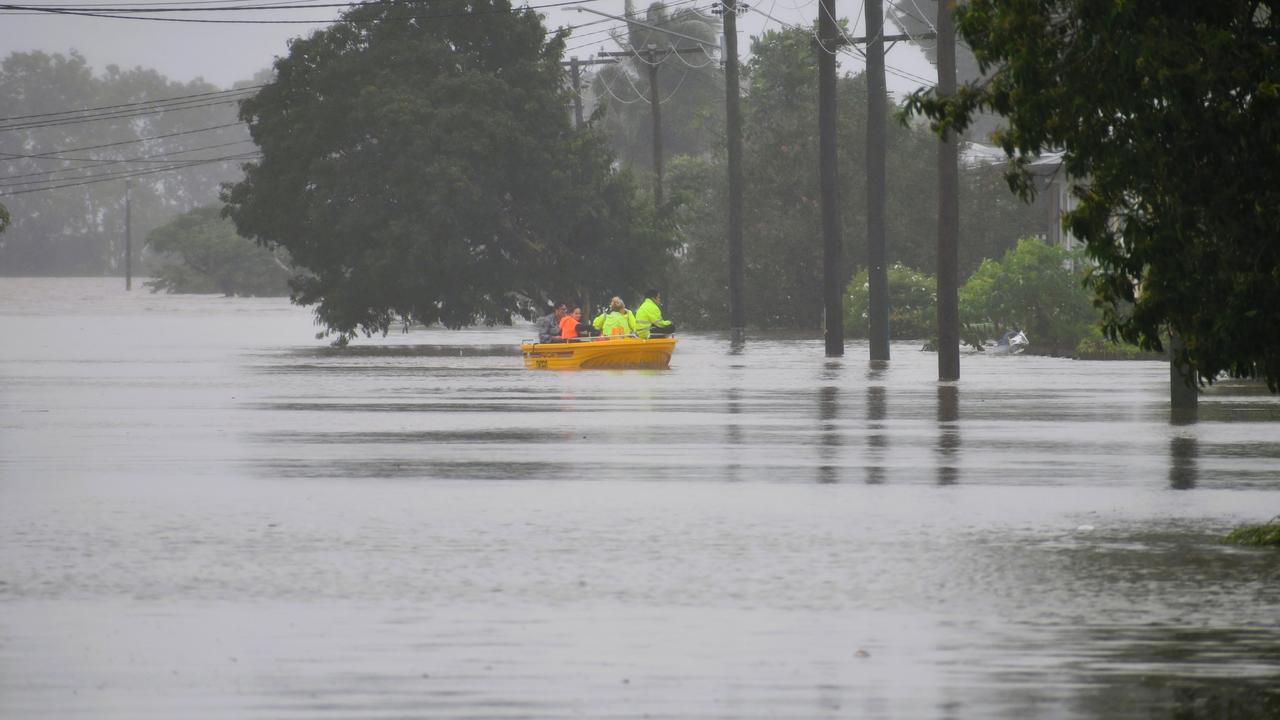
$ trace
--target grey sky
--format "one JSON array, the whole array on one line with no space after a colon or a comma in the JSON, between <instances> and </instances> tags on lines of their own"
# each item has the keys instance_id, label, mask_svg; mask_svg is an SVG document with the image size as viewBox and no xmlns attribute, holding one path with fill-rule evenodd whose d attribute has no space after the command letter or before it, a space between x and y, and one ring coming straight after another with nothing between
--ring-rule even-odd
<instances>
[{"instance_id":1,"label":"grey sky","mask_svg":"<svg viewBox=\"0 0 1280 720\"><path fill-rule=\"evenodd\" d=\"M233 25L145 21L38 14L9 14L0 25L0 51L5 56L14 51L39 50L64 53L76 48L98 72L111 63L124 67L141 66L156 69L172 79L185 82L200 77L221 87L250 78L258 71L269 66L275 57L286 53L288 38L303 36L324 25ZM817 0L763 0L755 7L786 23L809 25L816 18ZM908 74L933 79L934 71L916 48L901 42L889 52L888 64ZM203 17L250 17L257 19L316 19L336 17L336 9L279 12L237 12L211 13ZM752 11L740 20L741 50L745 56L749 48L748 37L779 27L778 23ZM569 10L553 9L547 12L548 25L579 24L600 18ZM920 85L889 70L888 88L898 94ZM623 13L623 0L606 0L590 4L594 9L615 14ZM617 46L607 40L573 52L583 58L601 49L616 50ZM844 17L862 9L848 0L836 5ZM860 69L861 63L845 56L841 63L848 69ZM583 33L604 28L606 24L582 29ZM594 36L576 44L571 37L570 47L602 37ZM862 26L860 21L853 26L855 35ZM706 11L710 1L697 5Z\"/></svg>"}]
</instances>

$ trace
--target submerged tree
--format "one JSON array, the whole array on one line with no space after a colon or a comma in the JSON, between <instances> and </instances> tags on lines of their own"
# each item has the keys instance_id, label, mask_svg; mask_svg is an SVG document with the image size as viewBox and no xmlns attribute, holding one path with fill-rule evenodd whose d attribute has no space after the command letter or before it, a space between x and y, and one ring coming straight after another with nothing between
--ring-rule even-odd
<instances>
[{"instance_id":1,"label":"submerged tree","mask_svg":"<svg viewBox=\"0 0 1280 720\"><path fill-rule=\"evenodd\" d=\"M424 6L371 2L347 13L341 22L292 44L289 55L276 62L277 79L241 108L264 157L225 195L240 233L286 248L295 262L310 272L294 281L294 300L317 305L317 317L340 336L386 331L393 321L404 320L458 327L478 322L505 323L533 302L585 292L635 293L668 257L667 236L627 175L615 172L602 138L595 131L575 132L570 125L561 66L563 37L550 37L538 15L513 9L507 0L472 0L428 20L420 19Z\"/></svg>"},{"instance_id":2,"label":"submerged tree","mask_svg":"<svg viewBox=\"0 0 1280 720\"><path fill-rule=\"evenodd\" d=\"M972 0L959 10L958 26L990 80L966 85L951 99L918 92L909 105L947 128L961 129L983 108L1003 114L1009 127L997 137L1015 164L1009 183L1026 197L1035 191L1025 163L1040 152L1062 149L1066 173L1078 180L1078 206L1063 219L1097 264L1090 281L1103 308L1107 334L1158 351L1168 331L1186 343L1174 360L1210 383L1220 373L1265 378L1273 391L1280 390L1280 226L1280 18L1276 0L1227 0L1215 3L1099 3L1082 0Z\"/></svg>"}]
</instances>

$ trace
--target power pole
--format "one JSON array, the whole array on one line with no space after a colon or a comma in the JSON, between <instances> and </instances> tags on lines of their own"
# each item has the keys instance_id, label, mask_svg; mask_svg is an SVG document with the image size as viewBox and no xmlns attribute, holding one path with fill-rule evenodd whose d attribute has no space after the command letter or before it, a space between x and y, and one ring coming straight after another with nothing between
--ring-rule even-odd
<instances>
[{"instance_id":1,"label":"power pole","mask_svg":"<svg viewBox=\"0 0 1280 720\"><path fill-rule=\"evenodd\" d=\"M655 47L651 45L642 54L634 50L623 52L611 52L599 53L604 57L616 58L634 56L641 57L648 67L649 84L650 88L648 101L651 107L653 146L653 161L655 177L654 191L655 205L660 211L663 201L663 164L660 99L658 95L658 69L661 62L656 59ZM667 53L685 53L704 54L701 48L672 48L667 49Z\"/></svg>"},{"instance_id":2,"label":"power pole","mask_svg":"<svg viewBox=\"0 0 1280 720\"><path fill-rule=\"evenodd\" d=\"M728 275L731 343L740 344L745 340L743 227L743 175L741 159L742 149L742 135L736 19L740 9L736 0L725 0L722 5L715 8L723 15L723 54L725 69L728 190Z\"/></svg>"},{"instance_id":3,"label":"power pole","mask_svg":"<svg viewBox=\"0 0 1280 720\"><path fill-rule=\"evenodd\" d=\"M648 66L651 114L653 127L652 136L654 177L654 191L655 205L660 213L663 203L663 169L661 121L661 100L659 96L658 77L658 63L655 58L653 47L647 48L645 61Z\"/></svg>"},{"instance_id":4,"label":"power pole","mask_svg":"<svg viewBox=\"0 0 1280 720\"><path fill-rule=\"evenodd\" d=\"M869 321L870 361L888 361L890 357L889 334L889 305L886 260L886 230L885 226L886 206L886 91L882 0L865 0L867 47L866 45L867 103L868 120L866 153L868 267L869 285Z\"/></svg>"},{"instance_id":5,"label":"power pole","mask_svg":"<svg viewBox=\"0 0 1280 720\"><path fill-rule=\"evenodd\" d=\"M819 0L818 34L817 39L819 83L818 92L820 175L820 199L823 236L824 282L825 350L827 357L843 356L844 346L841 276L842 254L839 209L837 203L836 85L836 53L839 35L835 20L835 0Z\"/></svg>"},{"instance_id":6,"label":"power pole","mask_svg":"<svg viewBox=\"0 0 1280 720\"><path fill-rule=\"evenodd\" d=\"M575 55L570 62L572 87L574 94L573 101L574 107L575 129L580 129L584 123L581 93L581 82L579 60Z\"/></svg>"},{"instance_id":7,"label":"power pole","mask_svg":"<svg viewBox=\"0 0 1280 720\"><path fill-rule=\"evenodd\" d=\"M948 131L940 141L937 154L939 207L937 249L938 364L940 381L959 380L958 248L959 222L958 199L958 143L954 132ZM938 77L937 94L941 97L953 96L956 91L954 0L939 0L937 19L937 59Z\"/></svg>"},{"instance_id":8,"label":"power pole","mask_svg":"<svg viewBox=\"0 0 1280 720\"><path fill-rule=\"evenodd\" d=\"M132 180L127 178L125 192L125 259L126 291L131 291L131 286L132 282L131 273L132 254L131 247L131 198Z\"/></svg>"}]
</instances>

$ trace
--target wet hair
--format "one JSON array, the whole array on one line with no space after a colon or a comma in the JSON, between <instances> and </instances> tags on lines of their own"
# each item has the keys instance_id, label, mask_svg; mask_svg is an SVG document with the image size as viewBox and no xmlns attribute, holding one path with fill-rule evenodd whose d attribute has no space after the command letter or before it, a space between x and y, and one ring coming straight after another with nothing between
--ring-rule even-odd
<instances>
[{"instance_id":1,"label":"wet hair","mask_svg":"<svg viewBox=\"0 0 1280 720\"><path fill-rule=\"evenodd\" d=\"M645 299L655 299L659 294L658 290L652 289L647 289L644 294Z\"/></svg>"},{"instance_id":2,"label":"wet hair","mask_svg":"<svg viewBox=\"0 0 1280 720\"><path fill-rule=\"evenodd\" d=\"M615 296L611 299L609 307L610 311L616 311L620 310L625 309L625 305L620 297Z\"/></svg>"}]
</instances>

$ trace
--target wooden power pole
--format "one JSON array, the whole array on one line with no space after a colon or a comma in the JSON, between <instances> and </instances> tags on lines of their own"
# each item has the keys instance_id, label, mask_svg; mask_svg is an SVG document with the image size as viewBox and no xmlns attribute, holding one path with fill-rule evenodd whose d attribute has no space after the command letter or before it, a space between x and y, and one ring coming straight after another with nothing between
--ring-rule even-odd
<instances>
[{"instance_id":1,"label":"wooden power pole","mask_svg":"<svg viewBox=\"0 0 1280 720\"><path fill-rule=\"evenodd\" d=\"M570 59L571 81L574 94L573 101L574 109L575 129L581 129L584 123L582 99L581 94L581 83L580 66L578 58L575 56Z\"/></svg>"},{"instance_id":2,"label":"wooden power pole","mask_svg":"<svg viewBox=\"0 0 1280 720\"><path fill-rule=\"evenodd\" d=\"M663 162L661 108L661 99L659 95L658 76L658 64L652 46L647 49L645 61L648 66L649 86L649 101L653 126L652 133L653 166L654 170L654 192L655 204L660 213L664 202L663 193Z\"/></svg>"},{"instance_id":3,"label":"wooden power pole","mask_svg":"<svg viewBox=\"0 0 1280 720\"><path fill-rule=\"evenodd\" d=\"M132 273L131 269L132 261L131 238L131 198L132 180L127 178L125 192L125 259L126 291L131 291L132 281Z\"/></svg>"},{"instance_id":4,"label":"wooden power pole","mask_svg":"<svg viewBox=\"0 0 1280 720\"><path fill-rule=\"evenodd\" d=\"M842 357L844 348L842 293L842 243L837 189L836 96L836 53L840 37L835 20L835 0L819 0L818 35L818 85L820 202L824 253L823 289L825 325L825 352L828 357Z\"/></svg>"},{"instance_id":5,"label":"wooden power pole","mask_svg":"<svg viewBox=\"0 0 1280 720\"><path fill-rule=\"evenodd\" d=\"M745 339L743 222L742 134L736 21L739 9L736 0L725 0L719 8L723 18L723 55L725 72L728 191L728 279L731 343L742 343Z\"/></svg>"},{"instance_id":6,"label":"wooden power pole","mask_svg":"<svg viewBox=\"0 0 1280 720\"><path fill-rule=\"evenodd\" d=\"M888 361L890 357L889 334L889 304L886 259L886 166L887 114L882 0L865 0L866 28L866 67L868 102L866 161L868 266L869 288L869 317L870 361Z\"/></svg>"},{"instance_id":7,"label":"wooden power pole","mask_svg":"<svg viewBox=\"0 0 1280 720\"><path fill-rule=\"evenodd\" d=\"M958 247L959 225L958 190L958 140L954 132L948 130L939 142L937 159L939 204L937 250L938 367L940 381L958 380L960 376L959 348L958 277ZM953 96L956 91L954 0L940 0L936 22L937 42L938 95L942 97Z\"/></svg>"}]
</instances>

